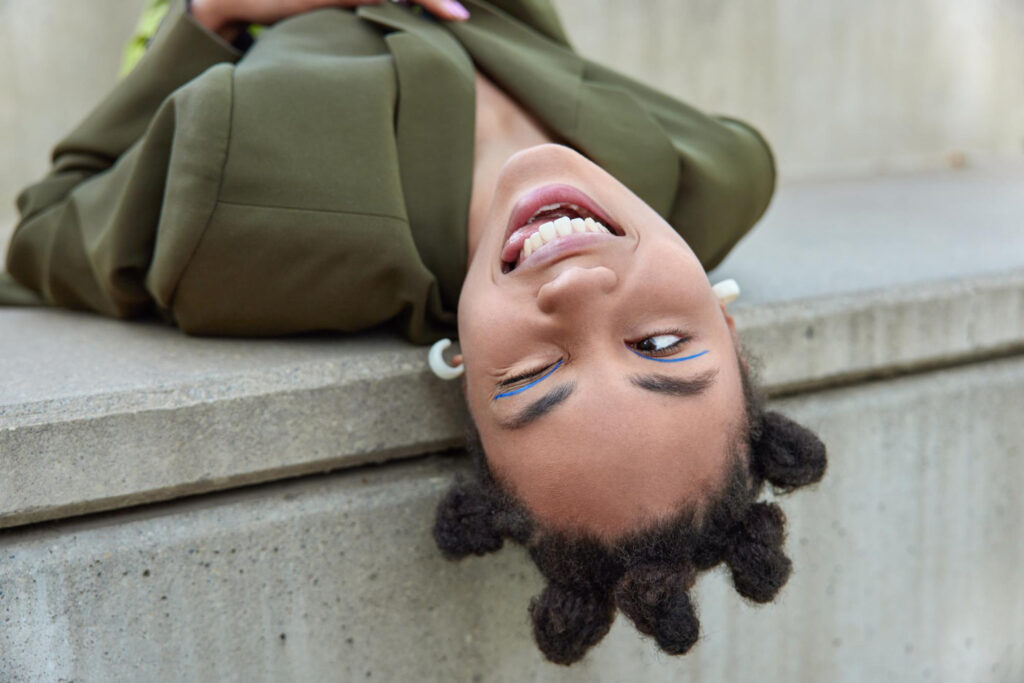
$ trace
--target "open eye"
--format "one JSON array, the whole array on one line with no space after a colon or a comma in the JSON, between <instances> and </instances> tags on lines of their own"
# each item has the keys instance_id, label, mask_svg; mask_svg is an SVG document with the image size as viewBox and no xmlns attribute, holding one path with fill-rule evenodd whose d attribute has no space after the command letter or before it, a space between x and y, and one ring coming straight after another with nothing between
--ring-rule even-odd
<instances>
[{"instance_id":1,"label":"open eye","mask_svg":"<svg viewBox=\"0 0 1024 683\"><path fill-rule=\"evenodd\" d=\"M628 346L638 354L650 357L662 357L674 354L686 343L690 341L690 337L675 333L661 333L643 338L636 342L627 343Z\"/></svg>"}]
</instances>

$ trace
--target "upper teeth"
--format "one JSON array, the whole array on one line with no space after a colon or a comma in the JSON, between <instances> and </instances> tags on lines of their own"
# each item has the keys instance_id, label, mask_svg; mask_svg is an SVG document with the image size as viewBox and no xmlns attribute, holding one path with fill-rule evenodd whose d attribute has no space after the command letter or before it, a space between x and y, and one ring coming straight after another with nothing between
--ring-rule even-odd
<instances>
[{"instance_id":1,"label":"upper teeth","mask_svg":"<svg viewBox=\"0 0 1024 683\"><path fill-rule=\"evenodd\" d=\"M602 232L610 234L610 230L600 222L590 218L570 218L565 215L555 220L543 223L524 243L521 253L521 258L525 258L545 244L553 241L560 237L573 233Z\"/></svg>"}]
</instances>

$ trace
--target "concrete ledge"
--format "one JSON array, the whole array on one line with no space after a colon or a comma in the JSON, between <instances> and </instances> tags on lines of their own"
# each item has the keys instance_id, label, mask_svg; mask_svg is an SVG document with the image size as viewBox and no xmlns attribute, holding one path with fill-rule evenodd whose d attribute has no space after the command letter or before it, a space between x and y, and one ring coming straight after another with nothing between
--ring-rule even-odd
<instances>
[{"instance_id":1,"label":"concrete ledge","mask_svg":"<svg viewBox=\"0 0 1024 683\"><path fill-rule=\"evenodd\" d=\"M438 381L426 370L424 351L387 338L313 339L253 342L188 338L157 325L130 325L67 312L0 310L0 375L20 379L0 389L0 450L5 476L0 481L0 528L441 450L460 444L465 419L458 387ZM746 346L764 362L763 378L768 391L776 393L1024 349L1024 274L1020 273L919 286L895 292L876 292L743 308L735 313ZM16 401L26 394L40 400Z\"/></svg>"},{"instance_id":2,"label":"concrete ledge","mask_svg":"<svg viewBox=\"0 0 1024 683\"><path fill-rule=\"evenodd\" d=\"M1015 409L1024 402L1024 359L1012 359L788 398L774 405L816 428L830 446L830 472L818 487L781 500L789 518L787 547L796 571L776 604L758 609L742 603L720 571L703 577L696 589L703 639L686 658L662 656L620 616L608 637L583 662L569 670L544 663L531 642L525 606L541 585L519 547L455 564L441 560L430 537L433 506L464 459L444 456L363 468L0 533L0 680L306 680L547 681L703 680L714 681L981 681L1015 683L1024 676L1024 588L1018 573L1024 558L1024 500L1017 490L1024 474L1024 426Z\"/></svg>"},{"instance_id":3,"label":"concrete ledge","mask_svg":"<svg viewBox=\"0 0 1024 683\"><path fill-rule=\"evenodd\" d=\"M5 476L0 481L0 527L68 516L446 449L461 443L465 420L458 388L438 381L426 370L422 350L388 337L250 341L189 338L161 325L128 325L81 313L1 310L3 341L39 340L30 347L10 345L0 365L23 369L1 374L18 378L24 386L7 385L4 390L41 399L0 406L0 452Z\"/></svg>"},{"instance_id":4,"label":"concrete ledge","mask_svg":"<svg viewBox=\"0 0 1024 683\"><path fill-rule=\"evenodd\" d=\"M740 308L734 314L743 344L763 361L762 380L769 393L778 394L944 365L1024 351L1024 270L1013 272L851 294Z\"/></svg>"},{"instance_id":5,"label":"concrete ledge","mask_svg":"<svg viewBox=\"0 0 1024 683\"><path fill-rule=\"evenodd\" d=\"M7 527L442 450L460 444L465 419L458 387L432 378L426 367L424 350L381 335L346 338L321 336L259 341L190 338L159 324L131 324L63 311L0 309L0 522ZM782 393L1024 351L1024 198L1018 189L1024 168L789 188L763 223L711 277L739 276L746 292L734 312L744 343L764 361L763 380L769 392ZM998 237L998 257L960 208L971 203L984 206L988 235ZM920 247L936 236L956 248L955 269L931 250ZM811 267L825 257L855 262L838 281L831 267ZM837 215L824 242L816 217ZM878 250L885 231L900 235L888 241L898 248ZM842 245L838 253L824 249L832 243ZM896 264L903 266L891 287Z\"/></svg>"}]
</instances>

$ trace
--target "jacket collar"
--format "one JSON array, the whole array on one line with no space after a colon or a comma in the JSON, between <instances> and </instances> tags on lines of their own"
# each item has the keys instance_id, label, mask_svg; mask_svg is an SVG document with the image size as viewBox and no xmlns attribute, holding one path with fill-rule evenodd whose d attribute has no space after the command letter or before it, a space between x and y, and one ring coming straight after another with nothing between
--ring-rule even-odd
<instances>
[{"instance_id":1,"label":"jacket collar","mask_svg":"<svg viewBox=\"0 0 1024 683\"><path fill-rule=\"evenodd\" d=\"M439 22L393 3L362 6L356 11L361 18L391 30L385 37L394 59L400 98L396 120L396 135L403 187L414 239L426 266L439 277L444 303L454 308L466 269L466 223L471 190L475 120L474 64L564 141L604 168L666 218L671 212L680 181L679 156L660 124L640 104L635 95L620 85L626 79L607 77L608 71L582 58L558 38L565 34L550 21L554 14L546 0L533 0L531 12L517 18L483 0L463 0L472 14L468 22ZM549 20L543 27L527 23L535 15Z\"/></svg>"},{"instance_id":2,"label":"jacket collar","mask_svg":"<svg viewBox=\"0 0 1024 683\"><path fill-rule=\"evenodd\" d=\"M617 82L605 78L606 70L582 58L568 46L482 0L465 0L472 18L464 23L453 22L444 24L469 53L478 67L567 143L580 151L621 181L664 217L669 215L678 189L679 177L679 157L670 140L657 121L641 105L632 92L628 92L619 84L627 80L616 76ZM533 4L549 7L549 3L536 0Z\"/></svg>"}]
</instances>

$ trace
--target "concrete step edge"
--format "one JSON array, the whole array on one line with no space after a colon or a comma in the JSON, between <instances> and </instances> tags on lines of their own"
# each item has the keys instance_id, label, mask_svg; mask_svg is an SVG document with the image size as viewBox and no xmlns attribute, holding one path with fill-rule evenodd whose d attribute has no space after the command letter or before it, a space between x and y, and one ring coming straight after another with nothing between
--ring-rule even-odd
<instances>
[{"instance_id":1,"label":"concrete step edge","mask_svg":"<svg viewBox=\"0 0 1024 683\"><path fill-rule=\"evenodd\" d=\"M206 385L196 381L141 397L129 391L62 400L52 405L7 406L0 416L0 448L5 476L0 481L0 528L56 519L436 451L457 446L463 434L465 415L458 386L437 381L427 370L423 348L381 351L384 368L339 370L337 360L322 366L312 362L291 379L279 375L268 387L252 381L239 389L238 376L216 378ZM998 353L1024 351L1024 273L1024 269L1006 273L780 303L736 308L734 314L746 347L765 362L761 382L769 394L786 393L869 377L968 361Z\"/></svg>"}]
</instances>

